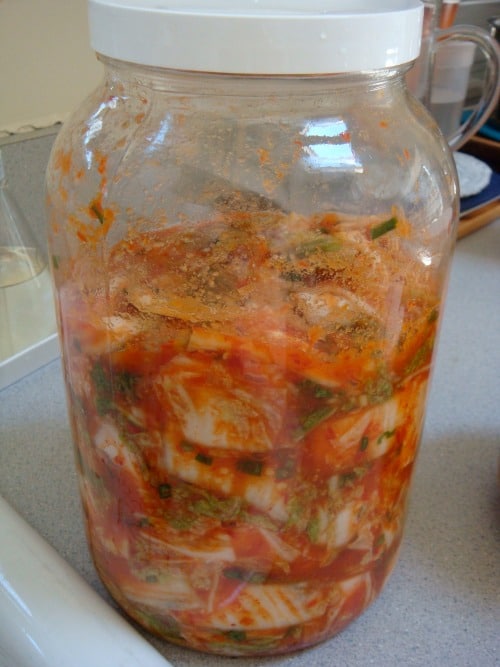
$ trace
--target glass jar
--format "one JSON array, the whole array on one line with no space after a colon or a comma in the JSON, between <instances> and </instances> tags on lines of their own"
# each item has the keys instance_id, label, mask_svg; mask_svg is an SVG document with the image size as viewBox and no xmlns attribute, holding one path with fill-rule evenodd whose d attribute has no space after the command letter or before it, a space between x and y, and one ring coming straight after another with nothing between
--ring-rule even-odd
<instances>
[{"instance_id":1,"label":"glass jar","mask_svg":"<svg viewBox=\"0 0 500 667\"><path fill-rule=\"evenodd\" d=\"M47 176L50 244L67 391L88 539L98 574L121 607L142 626L168 640L200 650L227 655L264 655L299 649L335 635L375 600L395 563L402 536L409 487L422 429L429 376L458 215L456 176L449 149L427 112L406 90L405 74L418 53L422 5L416 0L385 0L378 10L363 10L367 1L322 13L322 3L295 2L289 11L270 10L281 3L246 3L248 11L222 10L225 2L192 3L196 10L161 10L151 2L91 1L91 36L105 70L105 81L62 129L53 148ZM159 46L159 25L169 33Z\"/></svg>"}]
</instances>

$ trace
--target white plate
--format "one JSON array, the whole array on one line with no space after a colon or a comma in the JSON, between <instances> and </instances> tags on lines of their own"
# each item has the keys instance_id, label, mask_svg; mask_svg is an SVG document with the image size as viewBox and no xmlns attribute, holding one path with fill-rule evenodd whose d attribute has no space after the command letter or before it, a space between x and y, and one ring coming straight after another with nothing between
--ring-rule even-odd
<instances>
[{"instance_id":1,"label":"white plate","mask_svg":"<svg viewBox=\"0 0 500 667\"><path fill-rule=\"evenodd\" d=\"M492 174L492 170L487 164L472 156L464 153L455 152L454 157L459 179L460 193L460 197L466 197L478 194L487 187L491 179Z\"/></svg>"}]
</instances>

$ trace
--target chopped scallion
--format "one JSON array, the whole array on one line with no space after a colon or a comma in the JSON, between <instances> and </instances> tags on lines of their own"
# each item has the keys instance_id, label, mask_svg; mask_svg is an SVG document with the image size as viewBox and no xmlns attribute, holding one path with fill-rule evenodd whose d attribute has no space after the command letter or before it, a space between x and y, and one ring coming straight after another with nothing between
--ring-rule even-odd
<instances>
[{"instance_id":1,"label":"chopped scallion","mask_svg":"<svg viewBox=\"0 0 500 667\"><path fill-rule=\"evenodd\" d=\"M369 439L366 435L362 437L360 443L360 449L361 451L365 451L367 448L369 444Z\"/></svg>"},{"instance_id":2,"label":"chopped scallion","mask_svg":"<svg viewBox=\"0 0 500 667\"><path fill-rule=\"evenodd\" d=\"M338 251L340 247L340 243L338 239L326 234L322 234L322 235L314 237L300 244L296 252L297 258L305 258L317 252L333 252Z\"/></svg>"},{"instance_id":3,"label":"chopped scallion","mask_svg":"<svg viewBox=\"0 0 500 667\"><path fill-rule=\"evenodd\" d=\"M264 573L249 571L243 569L238 567L230 567L223 570L223 574L227 579L239 581L243 581L254 584L260 584L264 583L267 577Z\"/></svg>"},{"instance_id":4,"label":"chopped scallion","mask_svg":"<svg viewBox=\"0 0 500 667\"><path fill-rule=\"evenodd\" d=\"M317 383L310 380L304 380L299 384L299 388L309 393L313 394L315 398L332 398L333 394L332 390L322 385Z\"/></svg>"},{"instance_id":5,"label":"chopped scallion","mask_svg":"<svg viewBox=\"0 0 500 667\"><path fill-rule=\"evenodd\" d=\"M320 533L320 525L318 517L313 517L307 525L306 530L309 540L313 543L317 543L319 539Z\"/></svg>"},{"instance_id":6,"label":"chopped scallion","mask_svg":"<svg viewBox=\"0 0 500 667\"><path fill-rule=\"evenodd\" d=\"M372 240L376 239L390 231L394 230L397 225L397 218L393 217L377 225L371 229L370 234Z\"/></svg>"},{"instance_id":7,"label":"chopped scallion","mask_svg":"<svg viewBox=\"0 0 500 667\"><path fill-rule=\"evenodd\" d=\"M295 435L299 439L305 435L314 428L326 418L333 412L333 408L330 406L324 406L314 411L302 419L301 426L296 430Z\"/></svg>"},{"instance_id":8,"label":"chopped scallion","mask_svg":"<svg viewBox=\"0 0 500 667\"><path fill-rule=\"evenodd\" d=\"M234 641L236 641L241 642L246 640L246 632L243 630L230 630L225 633L228 638Z\"/></svg>"},{"instance_id":9,"label":"chopped scallion","mask_svg":"<svg viewBox=\"0 0 500 667\"><path fill-rule=\"evenodd\" d=\"M377 440L377 444L379 444L381 443L383 439L387 439L393 437L395 433L395 429L391 430L388 430L384 432L379 436Z\"/></svg>"},{"instance_id":10,"label":"chopped scallion","mask_svg":"<svg viewBox=\"0 0 500 667\"><path fill-rule=\"evenodd\" d=\"M162 483L164 484L160 484L158 488L158 492L161 498L170 498L172 494L172 490L171 485L167 483Z\"/></svg>"},{"instance_id":11,"label":"chopped scallion","mask_svg":"<svg viewBox=\"0 0 500 667\"><path fill-rule=\"evenodd\" d=\"M90 210L98 220L100 224L104 224L104 214L100 205L96 202L95 202L90 205Z\"/></svg>"},{"instance_id":12,"label":"chopped scallion","mask_svg":"<svg viewBox=\"0 0 500 667\"><path fill-rule=\"evenodd\" d=\"M263 462L252 459L241 459L237 461L236 467L239 471L250 475L259 476L262 474L263 466Z\"/></svg>"},{"instance_id":13,"label":"chopped scallion","mask_svg":"<svg viewBox=\"0 0 500 667\"><path fill-rule=\"evenodd\" d=\"M291 270L292 271L285 272L281 274L281 277L285 280L289 281L290 282L303 282L304 278L303 274L297 271Z\"/></svg>"},{"instance_id":14,"label":"chopped scallion","mask_svg":"<svg viewBox=\"0 0 500 667\"><path fill-rule=\"evenodd\" d=\"M438 319L439 313L438 309L436 308L434 308L431 312L428 318L428 322L429 324L434 322Z\"/></svg>"},{"instance_id":15,"label":"chopped scallion","mask_svg":"<svg viewBox=\"0 0 500 667\"><path fill-rule=\"evenodd\" d=\"M210 456L200 452L198 452L195 457L196 461L205 465L211 465L214 459Z\"/></svg>"}]
</instances>

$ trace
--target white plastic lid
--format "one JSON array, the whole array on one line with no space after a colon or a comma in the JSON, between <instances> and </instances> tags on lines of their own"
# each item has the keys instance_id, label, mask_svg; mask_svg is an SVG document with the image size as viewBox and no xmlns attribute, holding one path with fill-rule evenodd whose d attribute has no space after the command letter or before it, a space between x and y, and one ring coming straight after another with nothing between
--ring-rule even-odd
<instances>
[{"instance_id":1,"label":"white plastic lid","mask_svg":"<svg viewBox=\"0 0 500 667\"><path fill-rule=\"evenodd\" d=\"M111 58L147 65L183 70L243 74L322 74L373 70L399 65L416 59L420 50L423 10L421 0L89 0L89 17L91 44L95 51Z\"/></svg>"}]
</instances>

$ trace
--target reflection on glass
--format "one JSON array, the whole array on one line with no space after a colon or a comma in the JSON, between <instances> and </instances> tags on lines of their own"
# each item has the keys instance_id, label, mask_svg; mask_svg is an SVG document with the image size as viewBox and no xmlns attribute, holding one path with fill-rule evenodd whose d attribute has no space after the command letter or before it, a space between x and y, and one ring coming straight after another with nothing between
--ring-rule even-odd
<instances>
[{"instance_id":1,"label":"reflection on glass","mask_svg":"<svg viewBox=\"0 0 500 667\"><path fill-rule=\"evenodd\" d=\"M362 165L357 159L352 147L350 134L344 121L340 119L323 119L315 121L310 121L301 132L304 138L304 159L309 169L314 170L337 170L362 171Z\"/></svg>"}]
</instances>

